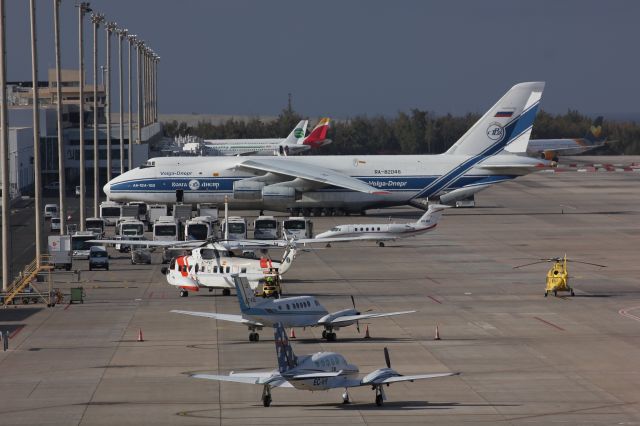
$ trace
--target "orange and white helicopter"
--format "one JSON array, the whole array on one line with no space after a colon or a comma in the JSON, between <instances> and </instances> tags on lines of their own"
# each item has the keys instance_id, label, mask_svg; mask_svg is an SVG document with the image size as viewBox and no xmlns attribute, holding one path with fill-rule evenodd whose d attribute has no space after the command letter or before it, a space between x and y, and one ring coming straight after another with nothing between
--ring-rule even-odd
<instances>
[{"instance_id":1,"label":"orange and white helicopter","mask_svg":"<svg viewBox=\"0 0 640 426\"><path fill-rule=\"evenodd\" d=\"M190 254L175 257L171 261L169 267L162 268L168 283L179 288L181 297L186 297L190 291L197 291L201 288L216 289L223 289L223 295L230 295L230 290L235 288L233 274L245 274L252 288L256 289L260 282L275 271L280 275L285 274L290 268L298 250L292 246L286 248L281 261L274 261L265 256L259 258L244 256L236 256L223 245L218 243L210 243L205 246L192 249Z\"/></svg>"}]
</instances>

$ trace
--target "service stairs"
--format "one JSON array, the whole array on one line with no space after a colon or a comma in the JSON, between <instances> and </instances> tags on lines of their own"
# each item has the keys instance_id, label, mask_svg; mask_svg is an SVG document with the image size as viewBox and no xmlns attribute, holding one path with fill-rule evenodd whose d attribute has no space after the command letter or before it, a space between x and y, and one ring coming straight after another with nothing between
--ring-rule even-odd
<instances>
[{"instance_id":1,"label":"service stairs","mask_svg":"<svg viewBox=\"0 0 640 426\"><path fill-rule=\"evenodd\" d=\"M39 274L43 272L49 272L53 269L49 264L47 256L42 256L40 263L35 259L25 267L21 274L16 277L3 297L3 307L7 307L17 296L22 294L30 284L34 295L44 299L48 304L49 294L43 295L36 287L35 283Z\"/></svg>"}]
</instances>

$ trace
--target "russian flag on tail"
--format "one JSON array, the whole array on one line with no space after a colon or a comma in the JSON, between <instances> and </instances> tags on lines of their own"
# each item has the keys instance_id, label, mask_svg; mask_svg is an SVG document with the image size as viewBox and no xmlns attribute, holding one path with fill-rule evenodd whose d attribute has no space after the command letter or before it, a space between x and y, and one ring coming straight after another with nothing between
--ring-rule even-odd
<instances>
[{"instance_id":1,"label":"russian flag on tail","mask_svg":"<svg viewBox=\"0 0 640 426\"><path fill-rule=\"evenodd\" d=\"M504 110L502 111L498 111L495 115L494 117L503 118L508 118L512 116L513 115L513 111L508 111Z\"/></svg>"}]
</instances>

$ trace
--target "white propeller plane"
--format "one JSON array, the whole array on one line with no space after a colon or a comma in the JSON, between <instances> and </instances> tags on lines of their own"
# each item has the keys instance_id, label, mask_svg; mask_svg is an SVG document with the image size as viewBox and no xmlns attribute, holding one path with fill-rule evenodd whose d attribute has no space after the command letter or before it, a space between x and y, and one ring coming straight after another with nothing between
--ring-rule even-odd
<instances>
[{"instance_id":1,"label":"white propeller plane","mask_svg":"<svg viewBox=\"0 0 640 426\"><path fill-rule=\"evenodd\" d=\"M271 389L277 387L297 388L301 390L318 391L344 387L343 403L350 403L350 398L347 390L352 387L371 386L375 393L375 404L380 407L387 398L383 387L394 383L458 375L459 373L439 373L408 375L403 375L392 369L388 349L384 348L386 368L380 368L360 378L358 366L348 363L345 357L340 354L331 352L319 352L308 355L296 356L287 338L285 330L281 323L275 323L274 328L275 344L278 361L278 370L263 372L231 373L227 375L193 374L194 378L250 384L263 386L262 401L265 407L270 406L272 401Z\"/></svg>"},{"instance_id":2,"label":"white propeller plane","mask_svg":"<svg viewBox=\"0 0 640 426\"><path fill-rule=\"evenodd\" d=\"M276 323L281 323L286 327L325 327L321 336L329 341L336 341L336 331L340 328L355 324L359 332L359 321L369 319L414 313L415 311L405 311L386 313L361 313L356 310L353 295L352 300L353 308L330 313L312 296L300 296L258 301L255 296L247 277L234 275L234 281L242 315L224 314L209 312L174 310L170 312L238 323L246 325L250 329L249 341L259 341L259 335L256 330L260 330L266 326L270 326Z\"/></svg>"},{"instance_id":3,"label":"white propeller plane","mask_svg":"<svg viewBox=\"0 0 640 426\"><path fill-rule=\"evenodd\" d=\"M384 247L384 241L397 239L411 237L434 230L445 209L451 206L436 204L431 204L426 212L415 223L399 224L395 223L379 224L346 224L336 226L325 232L318 234L315 238L319 240L324 240L341 237L345 237L355 240L375 240L380 247Z\"/></svg>"}]
</instances>

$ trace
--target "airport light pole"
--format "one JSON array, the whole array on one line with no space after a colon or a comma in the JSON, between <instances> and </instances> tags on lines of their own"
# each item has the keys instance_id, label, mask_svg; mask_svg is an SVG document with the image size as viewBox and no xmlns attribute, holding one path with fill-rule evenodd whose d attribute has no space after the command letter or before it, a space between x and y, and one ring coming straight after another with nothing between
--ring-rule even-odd
<instances>
[{"instance_id":1,"label":"airport light pole","mask_svg":"<svg viewBox=\"0 0 640 426\"><path fill-rule=\"evenodd\" d=\"M0 161L2 177L2 192L1 196L2 202L2 217L1 221L2 229L2 281L3 291L8 291L10 280L10 268L11 262L9 250L10 236L9 182L9 171L8 122L6 92L6 42L5 37L6 33L5 18L5 0L0 0L0 87L2 91L0 105Z\"/></svg>"},{"instance_id":2,"label":"airport light pole","mask_svg":"<svg viewBox=\"0 0 640 426\"><path fill-rule=\"evenodd\" d=\"M156 61L154 71L154 103L155 122L158 122L158 115L159 117L158 108L158 78L157 80L158 74L158 69L160 60L160 56L156 56Z\"/></svg>"},{"instance_id":3,"label":"airport light pole","mask_svg":"<svg viewBox=\"0 0 640 426\"><path fill-rule=\"evenodd\" d=\"M111 54L110 47L111 33L115 31L117 27L113 21L106 24L106 36L107 34L106 43L106 67L107 71L106 80L106 112L105 110L106 118L106 131L107 153L107 182L112 180L112 166L111 143L111 103L110 92L111 84L110 86L111 76Z\"/></svg>"},{"instance_id":4,"label":"airport light pole","mask_svg":"<svg viewBox=\"0 0 640 426\"><path fill-rule=\"evenodd\" d=\"M36 22L36 13L35 0L30 0L30 19L31 41L31 49L33 96L33 164L34 168L35 228L35 244L36 264L39 268L41 261L41 255L42 211L41 207L42 195L40 156L40 132L39 109L39 98L38 75Z\"/></svg>"},{"instance_id":5,"label":"airport light pole","mask_svg":"<svg viewBox=\"0 0 640 426\"><path fill-rule=\"evenodd\" d=\"M120 174L124 174L124 125L123 121L124 117L123 106L123 77L122 54L122 43L128 32L126 29L117 29L118 41L118 51L119 83L119 125L120 147Z\"/></svg>"},{"instance_id":6,"label":"airport light pole","mask_svg":"<svg viewBox=\"0 0 640 426\"><path fill-rule=\"evenodd\" d=\"M58 156L58 175L59 187L60 225L60 235L66 234L66 196L65 191L66 187L65 183L66 179L65 172L64 146L62 124L62 108L61 73L60 50L59 10L61 0L53 0L54 6L54 21L56 68L56 105Z\"/></svg>"},{"instance_id":7,"label":"airport light pole","mask_svg":"<svg viewBox=\"0 0 640 426\"><path fill-rule=\"evenodd\" d=\"M99 130L98 99L98 31L100 24L104 22L104 15L93 13L91 16L91 20L93 24L93 95L93 145L94 149L93 154L94 176L94 182L93 186L94 194L93 200L94 208L94 218L99 216L98 196L99 172Z\"/></svg>"},{"instance_id":8,"label":"airport light pole","mask_svg":"<svg viewBox=\"0 0 640 426\"><path fill-rule=\"evenodd\" d=\"M83 23L85 14L92 11L89 6L89 2L82 2L77 6L78 10L79 64L79 138L80 160L80 165L79 169L80 175L80 230L85 231L85 195L86 187L85 172L85 151L84 128L84 86L85 82L84 75L84 54Z\"/></svg>"},{"instance_id":9,"label":"airport light pole","mask_svg":"<svg viewBox=\"0 0 640 426\"><path fill-rule=\"evenodd\" d=\"M128 155L128 169L132 171L133 159L132 153L133 151L133 134L132 117L133 119L132 110L132 66L131 62L132 58L132 47L137 41L136 35L130 34L127 36L128 42L128 102L128 148L129 146Z\"/></svg>"},{"instance_id":10,"label":"airport light pole","mask_svg":"<svg viewBox=\"0 0 640 426\"><path fill-rule=\"evenodd\" d=\"M141 106L142 94L142 90L141 83L142 85L141 62L141 52L145 46L144 41L138 40L136 44L137 60L137 143L141 143L142 135L141 127L142 125L142 113Z\"/></svg>"}]
</instances>

